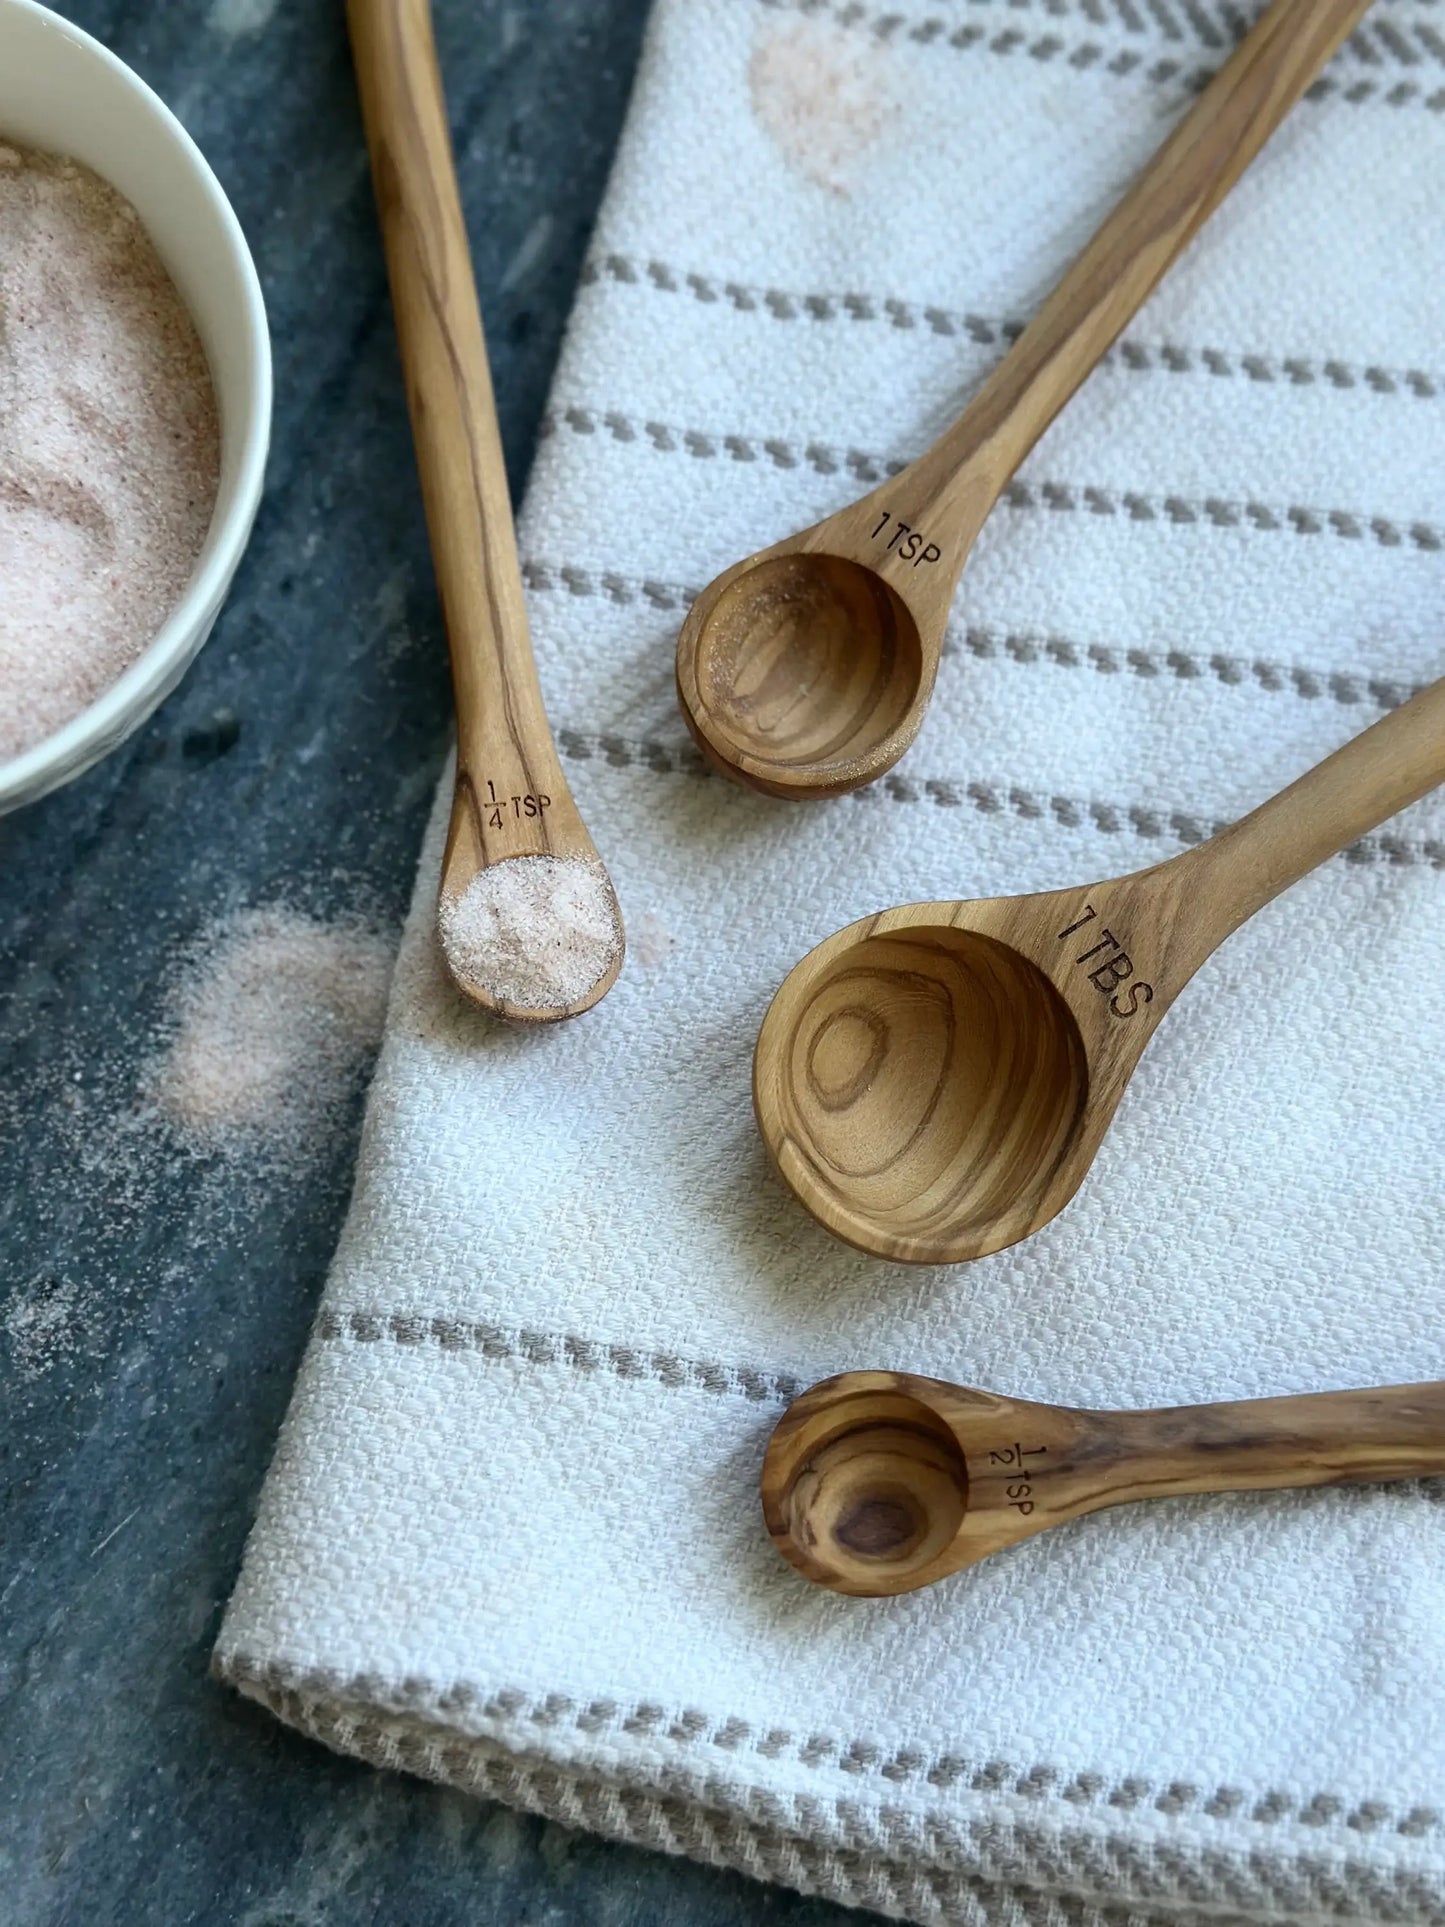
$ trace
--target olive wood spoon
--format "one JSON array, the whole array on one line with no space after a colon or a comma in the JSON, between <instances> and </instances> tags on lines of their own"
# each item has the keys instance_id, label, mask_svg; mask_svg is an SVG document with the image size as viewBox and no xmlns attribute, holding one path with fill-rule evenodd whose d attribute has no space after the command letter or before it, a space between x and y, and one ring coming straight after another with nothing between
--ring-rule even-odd
<instances>
[{"instance_id":1,"label":"olive wood spoon","mask_svg":"<svg viewBox=\"0 0 1445 1927\"><path fill-rule=\"evenodd\" d=\"M615 894L565 781L543 705L531 645L492 385L427 0L349 0L348 17L432 550L451 656L457 723L456 788L440 880L442 952L457 986L476 1003L518 1023L539 1023L573 1016L595 1005L616 980L623 958L623 934ZM489 870L527 858L536 904L527 930L504 932L495 957L487 948ZM563 956L579 911L589 924L583 964L597 974L578 990L575 966L534 969L524 989L503 945L523 941L532 957Z\"/></svg>"},{"instance_id":2,"label":"olive wood spoon","mask_svg":"<svg viewBox=\"0 0 1445 1927\"><path fill-rule=\"evenodd\" d=\"M1069 1202L1089 1168L1146 1044L1185 983L1215 948L1257 910L1317 866L1445 779L1445 679L1421 691L1257 809L1210 840L1150 868L1109 880L1027 896L905 905L858 921L819 944L789 972L764 1018L754 1057L754 1102L761 1133L782 1176L809 1211L834 1234L877 1257L948 1264L993 1253L1036 1232Z\"/></svg>"},{"instance_id":3,"label":"olive wood spoon","mask_svg":"<svg viewBox=\"0 0 1445 1927\"><path fill-rule=\"evenodd\" d=\"M1065 275L1021 337L958 420L922 456L852 506L724 571L694 602L677 641L677 687L682 710L704 754L716 768L755 789L786 799L833 796L872 781L899 760L917 732L933 688L950 604L969 551L994 504L1023 459L1365 10L1369 0L1275 0Z\"/></svg>"},{"instance_id":4,"label":"olive wood spoon","mask_svg":"<svg viewBox=\"0 0 1445 1927\"><path fill-rule=\"evenodd\" d=\"M876 1598L917 1590L1037 1533L1105 1507L1163 1496L1409 1479L1445 1474L1445 1383L1439 1382L1138 1411L1097 1411L1026 1401L914 1375L868 1371L842 1374L815 1385L790 1404L766 1447L760 1487L767 1529L781 1554L809 1580L843 1594Z\"/></svg>"}]
</instances>

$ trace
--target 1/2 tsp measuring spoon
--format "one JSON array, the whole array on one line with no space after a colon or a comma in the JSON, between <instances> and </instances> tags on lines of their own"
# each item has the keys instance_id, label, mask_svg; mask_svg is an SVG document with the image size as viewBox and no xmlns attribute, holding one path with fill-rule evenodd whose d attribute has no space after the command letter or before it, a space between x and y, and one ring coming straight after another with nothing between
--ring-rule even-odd
<instances>
[{"instance_id":1,"label":"1/2 tsp measuring spoon","mask_svg":"<svg viewBox=\"0 0 1445 1927\"><path fill-rule=\"evenodd\" d=\"M699 745L713 766L752 788L787 799L833 796L870 782L892 766L912 742L931 696L953 593L979 530L1019 464L1364 12L1369 0L1275 0L1065 275L1019 340L954 425L917 460L852 506L724 571L693 604L678 638L676 670L680 706Z\"/></svg>"},{"instance_id":2,"label":"1/2 tsp measuring spoon","mask_svg":"<svg viewBox=\"0 0 1445 1927\"><path fill-rule=\"evenodd\" d=\"M850 1596L883 1597L920 1589L1028 1537L1099 1509L1152 1497L1416 1478L1445 1473L1445 1384L1439 1382L1139 1411L1095 1411L1015 1399L923 1377L885 1372L852 1372L818 1383L789 1405L766 1448L761 1485L766 1528L783 1557L812 1582Z\"/></svg>"}]
</instances>

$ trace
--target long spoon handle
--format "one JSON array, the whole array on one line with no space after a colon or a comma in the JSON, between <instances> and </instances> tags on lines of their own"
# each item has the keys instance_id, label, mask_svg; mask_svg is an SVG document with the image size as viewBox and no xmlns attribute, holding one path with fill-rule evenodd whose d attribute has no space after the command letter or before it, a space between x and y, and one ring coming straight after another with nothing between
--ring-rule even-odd
<instances>
[{"instance_id":1,"label":"long spoon handle","mask_svg":"<svg viewBox=\"0 0 1445 1927\"><path fill-rule=\"evenodd\" d=\"M1199 929L1204 955L1277 894L1445 780L1445 678L1425 688L1350 741L1275 796L1206 843L1171 861L1194 902L1208 907Z\"/></svg>"},{"instance_id":2,"label":"long spoon handle","mask_svg":"<svg viewBox=\"0 0 1445 1927\"><path fill-rule=\"evenodd\" d=\"M959 568L983 518L1028 451L1132 317L1176 257L1213 212L1322 66L1365 12L1370 0L1276 0L1208 86L1053 291L1020 338L956 423L889 488L889 495Z\"/></svg>"},{"instance_id":3,"label":"long spoon handle","mask_svg":"<svg viewBox=\"0 0 1445 1927\"><path fill-rule=\"evenodd\" d=\"M451 658L458 729L458 799L472 797L470 835L477 862L520 854L547 854L574 814L547 723L530 644L509 494L483 331L427 0L348 0L348 19L388 268L421 482Z\"/></svg>"},{"instance_id":4,"label":"long spoon handle","mask_svg":"<svg viewBox=\"0 0 1445 1927\"><path fill-rule=\"evenodd\" d=\"M1059 1486L1068 1490L1063 1509L1077 1513L1151 1497L1445 1475L1445 1382L1426 1383L1132 1412L1081 1412L1073 1415L1082 1423L1067 1466L1059 1468Z\"/></svg>"}]
</instances>

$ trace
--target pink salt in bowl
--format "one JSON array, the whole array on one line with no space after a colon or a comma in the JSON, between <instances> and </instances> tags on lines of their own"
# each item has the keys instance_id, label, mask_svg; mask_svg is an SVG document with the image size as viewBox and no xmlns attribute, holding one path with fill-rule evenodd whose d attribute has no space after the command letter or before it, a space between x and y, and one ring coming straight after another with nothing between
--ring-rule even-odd
<instances>
[{"instance_id":1,"label":"pink salt in bowl","mask_svg":"<svg viewBox=\"0 0 1445 1927\"><path fill-rule=\"evenodd\" d=\"M259 504L270 431L272 392L270 345L259 279L236 215L198 148L156 93L101 44L34 0L0 0L0 142L62 155L94 171L131 203L191 315L209 366L221 426L219 484L207 534L181 597L139 656L88 706L46 738L0 764L0 813L32 801L88 769L138 727L174 688L212 630L248 540Z\"/></svg>"}]
</instances>

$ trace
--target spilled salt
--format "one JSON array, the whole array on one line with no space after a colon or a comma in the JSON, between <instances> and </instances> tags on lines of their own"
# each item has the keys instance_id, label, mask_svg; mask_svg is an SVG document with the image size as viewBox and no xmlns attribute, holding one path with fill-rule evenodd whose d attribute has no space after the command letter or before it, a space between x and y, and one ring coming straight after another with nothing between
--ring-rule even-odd
<instances>
[{"instance_id":1,"label":"spilled salt","mask_svg":"<svg viewBox=\"0 0 1445 1927\"><path fill-rule=\"evenodd\" d=\"M0 1134L17 1152L13 1203L27 1193L62 1243L69 1272L18 1275L12 1252L0 1251L0 1381L27 1387L90 1365L126 1334L142 1341L146 1306L162 1279L152 1262L157 1226L201 1266L216 1235L249 1241L261 1216L299 1229L320 1211L340 1210L344 1142L357 1123L359 1091L379 1043L395 937L349 916L306 916L293 907L233 913L204 926L190 947L166 960L164 1006L157 1022L127 1023L123 1009L100 1034L48 1029L35 1038L43 1048L13 1051L13 1075L0 1077ZM122 931L107 957L132 977L154 965L150 948Z\"/></svg>"},{"instance_id":2,"label":"spilled salt","mask_svg":"<svg viewBox=\"0 0 1445 1927\"><path fill-rule=\"evenodd\" d=\"M461 896L442 896L437 921L445 958L454 977L485 991L491 999L526 1011L563 1007L579 1001L602 978L622 949L623 937L612 886L601 864L587 859L531 856L509 859L478 872Z\"/></svg>"},{"instance_id":3,"label":"spilled salt","mask_svg":"<svg viewBox=\"0 0 1445 1927\"><path fill-rule=\"evenodd\" d=\"M175 996L171 1042L152 1073L150 1096L159 1110L199 1148L224 1149L228 1140L271 1138L299 1164L331 1104L373 1052L381 1032L392 960L389 942L364 927L325 923L279 907L245 911L213 927L203 939Z\"/></svg>"},{"instance_id":4,"label":"spilled salt","mask_svg":"<svg viewBox=\"0 0 1445 1927\"><path fill-rule=\"evenodd\" d=\"M677 939L659 914L650 908L629 929L629 950L638 962L648 968L660 967L668 961L676 950Z\"/></svg>"},{"instance_id":5,"label":"spilled salt","mask_svg":"<svg viewBox=\"0 0 1445 1927\"><path fill-rule=\"evenodd\" d=\"M76 1358L95 1340L99 1308L91 1295L70 1280L41 1278L11 1294L0 1311L0 1322L14 1369L23 1380L34 1380L53 1367Z\"/></svg>"},{"instance_id":6,"label":"spilled salt","mask_svg":"<svg viewBox=\"0 0 1445 1927\"><path fill-rule=\"evenodd\" d=\"M875 151L890 133L906 125L887 41L838 34L834 21L807 17L778 21L759 13L759 36L749 68L749 89L753 115L783 161L805 179L835 195L848 199L869 176Z\"/></svg>"},{"instance_id":7,"label":"spilled salt","mask_svg":"<svg viewBox=\"0 0 1445 1927\"><path fill-rule=\"evenodd\" d=\"M207 534L218 486L220 422L206 359L190 316L133 209L111 186L77 163L0 143L0 761L42 741L96 699L143 652L181 597Z\"/></svg>"}]
</instances>

